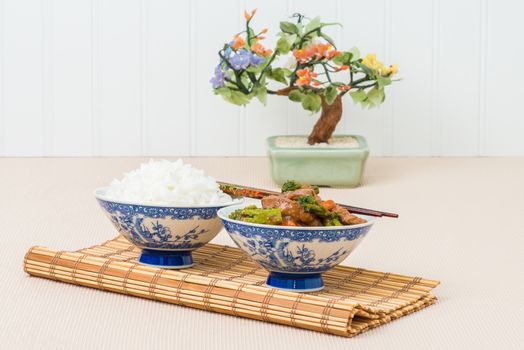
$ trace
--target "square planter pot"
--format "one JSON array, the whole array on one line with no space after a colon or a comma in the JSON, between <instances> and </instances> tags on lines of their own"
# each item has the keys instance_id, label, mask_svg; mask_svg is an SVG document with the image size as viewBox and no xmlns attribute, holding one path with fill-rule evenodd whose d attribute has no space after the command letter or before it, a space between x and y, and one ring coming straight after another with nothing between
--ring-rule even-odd
<instances>
[{"instance_id":1,"label":"square planter pot","mask_svg":"<svg viewBox=\"0 0 524 350\"><path fill-rule=\"evenodd\" d=\"M357 148L311 147L296 148L288 147L278 147L275 142L278 137L286 137L284 136L274 136L267 139L268 147L268 154L270 159L272 178L277 184L281 185L288 180L295 180L299 182L322 186L355 187L360 185L369 151L367 143L364 137L356 135L338 135L333 137L347 136L351 136L356 139L358 143Z\"/></svg>"}]
</instances>

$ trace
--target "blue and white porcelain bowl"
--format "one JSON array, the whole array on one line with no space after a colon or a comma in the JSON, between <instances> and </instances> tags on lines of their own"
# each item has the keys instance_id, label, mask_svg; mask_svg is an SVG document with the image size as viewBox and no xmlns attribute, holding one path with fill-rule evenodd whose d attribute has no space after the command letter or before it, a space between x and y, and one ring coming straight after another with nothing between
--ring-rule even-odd
<instances>
[{"instance_id":1,"label":"blue and white porcelain bowl","mask_svg":"<svg viewBox=\"0 0 524 350\"><path fill-rule=\"evenodd\" d=\"M228 206L242 203L242 199L234 199L229 203L190 207L157 206L111 200L105 196L107 187L95 190L95 196L100 205L116 229L120 233L132 243L143 250L139 258L139 263L156 267L177 269L191 267L193 263L191 251L200 248L214 238L222 228L221 220L217 215L218 210Z\"/></svg>"},{"instance_id":2,"label":"blue and white porcelain bowl","mask_svg":"<svg viewBox=\"0 0 524 350\"><path fill-rule=\"evenodd\" d=\"M228 217L230 213L240 207L238 206L224 208L218 211L218 216L222 219L225 229L239 248L256 262L270 272L266 283L270 287L297 292L311 292L321 290L324 286L321 274L342 262L362 241L374 223L374 217L358 215L367 220L367 223L349 226L313 227L298 227L265 225L233 220Z\"/></svg>"}]
</instances>

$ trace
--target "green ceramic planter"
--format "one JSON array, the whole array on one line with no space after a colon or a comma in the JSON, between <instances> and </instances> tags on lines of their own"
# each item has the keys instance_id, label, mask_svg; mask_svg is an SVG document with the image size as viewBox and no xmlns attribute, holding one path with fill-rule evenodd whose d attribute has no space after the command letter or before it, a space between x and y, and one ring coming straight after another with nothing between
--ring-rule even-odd
<instances>
[{"instance_id":1,"label":"green ceramic planter","mask_svg":"<svg viewBox=\"0 0 524 350\"><path fill-rule=\"evenodd\" d=\"M268 147L268 154L270 159L272 176L273 180L280 185L286 181L292 179L300 182L323 186L348 187L355 187L360 185L364 171L365 165L369 152L368 146L365 138L357 135L350 135L358 141L359 147L355 148L289 148L277 147L275 143L275 138L284 136L274 136L267 139Z\"/></svg>"}]
</instances>

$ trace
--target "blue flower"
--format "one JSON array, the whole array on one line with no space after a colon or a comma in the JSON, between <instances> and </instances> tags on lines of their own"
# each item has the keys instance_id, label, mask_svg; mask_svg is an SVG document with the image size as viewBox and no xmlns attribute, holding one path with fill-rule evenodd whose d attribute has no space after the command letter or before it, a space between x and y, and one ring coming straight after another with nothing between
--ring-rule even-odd
<instances>
[{"instance_id":1,"label":"blue flower","mask_svg":"<svg viewBox=\"0 0 524 350\"><path fill-rule=\"evenodd\" d=\"M236 55L232 56L229 60L229 62L233 68L233 69L238 70L244 69L248 68L251 63L252 57L252 53L244 49L240 49L242 50L237 51Z\"/></svg>"},{"instance_id":2,"label":"blue flower","mask_svg":"<svg viewBox=\"0 0 524 350\"><path fill-rule=\"evenodd\" d=\"M264 58L256 55L252 54L251 60L251 64L256 67L257 66L263 63L265 60Z\"/></svg>"},{"instance_id":3,"label":"blue flower","mask_svg":"<svg viewBox=\"0 0 524 350\"><path fill-rule=\"evenodd\" d=\"M224 50L224 57L229 58L231 56L232 52L232 48L230 46L228 47Z\"/></svg>"},{"instance_id":4,"label":"blue flower","mask_svg":"<svg viewBox=\"0 0 524 350\"><path fill-rule=\"evenodd\" d=\"M250 65L255 67L263 63L266 59L253 54L253 52L245 50L246 49L242 49L237 51L237 53L229 58L229 62L234 70L247 69Z\"/></svg>"},{"instance_id":5,"label":"blue flower","mask_svg":"<svg viewBox=\"0 0 524 350\"><path fill-rule=\"evenodd\" d=\"M230 74L229 72L223 72L220 64L215 68L214 75L211 79L210 82L212 85L213 89L216 89L224 86L225 84L225 77L229 78Z\"/></svg>"}]
</instances>

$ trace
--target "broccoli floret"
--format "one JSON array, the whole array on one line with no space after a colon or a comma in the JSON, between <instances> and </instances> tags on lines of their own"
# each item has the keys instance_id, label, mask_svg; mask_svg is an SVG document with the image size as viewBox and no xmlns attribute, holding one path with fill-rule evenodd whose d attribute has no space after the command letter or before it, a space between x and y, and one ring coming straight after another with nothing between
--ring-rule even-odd
<instances>
[{"instance_id":1,"label":"broccoli floret","mask_svg":"<svg viewBox=\"0 0 524 350\"><path fill-rule=\"evenodd\" d=\"M341 224L339 215L337 213L329 211L321 205L316 199L311 196L304 196L296 198L296 200L306 212L314 214L320 218L325 226L340 226Z\"/></svg>"},{"instance_id":2,"label":"broccoli floret","mask_svg":"<svg viewBox=\"0 0 524 350\"><path fill-rule=\"evenodd\" d=\"M257 209L256 205L250 205L246 207L241 209L238 209L229 214L229 218L235 220L241 220L244 210L253 209Z\"/></svg>"},{"instance_id":3,"label":"broccoli floret","mask_svg":"<svg viewBox=\"0 0 524 350\"><path fill-rule=\"evenodd\" d=\"M236 210L229 215L229 218L236 220L254 223L263 224L274 225L278 225L282 224L282 214L280 208L268 208L266 209L258 208L254 205L253 205L240 209Z\"/></svg>"},{"instance_id":4,"label":"broccoli floret","mask_svg":"<svg viewBox=\"0 0 524 350\"><path fill-rule=\"evenodd\" d=\"M293 191L301 188L302 184L299 183L293 180L288 180L283 184L281 189L282 193L287 192Z\"/></svg>"},{"instance_id":5,"label":"broccoli floret","mask_svg":"<svg viewBox=\"0 0 524 350\"><path fill-rule=\"evenodd\" d=\"M335 218L330 219L326 219L323 221L323 225L326 226L342 226L342 223L341 223L339 218L337 217Z\"/></svg>"},{"instance_id":6,"label":"broccoli floret","mask_svg":"<svg viewBox=\"0 0 524 350\"><path fill-rule=\"evenodd\" d=\"M282 193L287 192L293 191L299 189L304 185L294 180L288 180L282 185L281 189ZM313 186L311 186L317 195L319 192L319 187L317 186L311 185Z\"/></svg>"}]
</instances>

